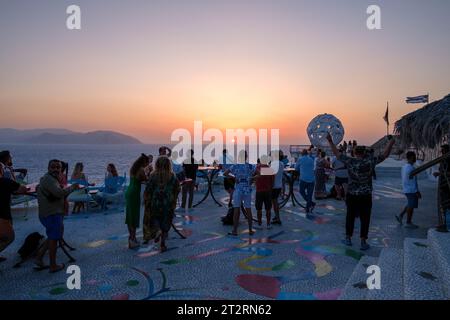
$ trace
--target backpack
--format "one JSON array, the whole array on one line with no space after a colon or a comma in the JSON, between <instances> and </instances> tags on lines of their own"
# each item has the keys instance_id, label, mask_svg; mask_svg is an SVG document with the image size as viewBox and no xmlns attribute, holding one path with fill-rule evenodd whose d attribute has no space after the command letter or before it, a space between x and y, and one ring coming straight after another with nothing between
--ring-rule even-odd
<instances>
[{"instance_id":1,"label":"backpack","mask_svg":"<svg viewBox=\"0 0 450 320\"><path fill-rule=\"evenodd\" d=\"M31 257L32 254L36 252L36 251L39 247L44 236L38 233L39 232L35 232L30 234L26 237L26 238L23 245L22 245L18 251L18 253L22 259L23 260L27 259L27 258Z\"/></svg>"},{"instance_id":2,"label":"backpack","mask_svg":"<svg viewBox=\"0 0 450 320\"><path fill-rule=\"evenodd\" d=\"M228 210L227 215L222 217L221 216L221 220L223 224L224 225L233 225L233 221L234 209L235 208L231 207Z\"/></svg>"}]
</instances>

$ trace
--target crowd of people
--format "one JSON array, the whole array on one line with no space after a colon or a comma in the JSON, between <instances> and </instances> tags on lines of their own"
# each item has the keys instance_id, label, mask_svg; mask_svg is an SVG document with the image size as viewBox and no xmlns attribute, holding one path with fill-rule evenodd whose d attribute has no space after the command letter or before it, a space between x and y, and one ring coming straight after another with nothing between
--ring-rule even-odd
<instances>
[{"instance_id":1,"label":"crowd of people","mask_svg":"<svg viewBox=\"0 0 450 320\"><path fill-rule=\"evenodd\" d=\"M338 200L345 200L347 209L344 244L351 247L356 217L360 219L360 250L368 250L371 246L367 243L371 216L374 168L389 156L394 144L393 136L388 136L388 143L384 152L378 156L363 146L358 146L355 141L336 146L329 134L327 138L332 154L332 160L324 151L313 147L303 150L294 167L293 178L299 177L299 192L305 202L306 215L312 214L317 202L333 194ZM151 241L159 244L161 253L167 250L166 241L176 210L193 210L194 191L201 161L195 159L194 153L191 149L183 161L178 154L163 145L155 162L152 155L141 154L131 166L129 183L125 193L125 220L129 233L128 245L131 250L141 245L136 235L141 219L141 204L144 203L143 228L143 240L146 245ZM283 196L285 167L290 165L282 151L275 151L258 159L258 165L249 164L247 151L241 151L235 162L225 149L218 169L223 171L224 187L229 196L228 205L233 213L233 225L229 236L237 236L241 210L248 222L248 235L254 235L252 204L253 184L256 188L255 201L257 228L262 228L264 209L266 229L271 229L273 224L281 225L279 198ZM64 233L64 215L68 214L68 196L92 185L83 171L83 163L76 163L70 181L67 177L68 164L54 158L49 162L47 172L40 180L35 192L38 203L39 219L46 231L47 239L38 252L35 262L39 268L49 268L50 272L57 272L64 269L64 265L56 263L56 251ZM0 156L0 253L15 240L11 211L11 195L30 194L29 189L17 180L26 175L26 170L13 170L12 157L8 151L1 151ZM406 228L418 228L412 221L414 211L418 206L421 195L416 177L410 174L415 168L416 156L415 152L407 152L407 162L402 169L402 188L407 200L405 207L395 218L401 225L406 215ZM450 208L450 188L447 180L450 175L450 160L443 162L435 176L439 176L439 197L442 210L448 212ZM118 173L114 164L108 163L105 178L117 177ZM330 193L325 189L330 170L334 172L334 184ZM75 202L73 212L76 213L83 209L83 203ZM276 172L271 169L271 162L274 158L279 160ZM48 251L50 264L46 265L42 259ZM442 154L450 152L448 145L443 145ZM182 197L180 207L176 209L180 192ZM141 190L144 185L144 192L141 200Z\"/></svg>"}]
</instances>

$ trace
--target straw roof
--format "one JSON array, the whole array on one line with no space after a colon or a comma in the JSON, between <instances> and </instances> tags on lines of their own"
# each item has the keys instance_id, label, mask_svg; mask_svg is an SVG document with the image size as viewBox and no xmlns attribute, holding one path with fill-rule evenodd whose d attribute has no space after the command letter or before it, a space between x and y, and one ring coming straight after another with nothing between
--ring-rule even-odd
<instances>
[{"instance_id":1,"label":"straw roof","mask_svg":"<svg viewBox=\"0 0 450 320\"><path fill-rule=\"evenodd\" d=\"M448 141L450 134L450 94L440 100L435 101L419 109L404 116L395 123L395 133L399 135L400 144L405 148L413 147L421 149L435 149L444 141Z\"/></svg>"}]
</instances>

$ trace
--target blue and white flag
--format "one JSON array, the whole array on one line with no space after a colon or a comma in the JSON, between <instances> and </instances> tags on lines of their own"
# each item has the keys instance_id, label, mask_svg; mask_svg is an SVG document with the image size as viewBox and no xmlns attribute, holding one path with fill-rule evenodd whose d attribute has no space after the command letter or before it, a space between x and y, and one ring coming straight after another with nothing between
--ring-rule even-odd
<instances>
[{"instance_id":1,"label":"blue and white flag","mask_svg":"<svg viewBox=\"0 0 450 320\"><path fill-rule=\"evenodd\" d=\"M429 101L429 95L427 94L428 95L424 95L413 97L407 97L406 99L406 103L428 103Z\"/></svg>"}]
</instances>

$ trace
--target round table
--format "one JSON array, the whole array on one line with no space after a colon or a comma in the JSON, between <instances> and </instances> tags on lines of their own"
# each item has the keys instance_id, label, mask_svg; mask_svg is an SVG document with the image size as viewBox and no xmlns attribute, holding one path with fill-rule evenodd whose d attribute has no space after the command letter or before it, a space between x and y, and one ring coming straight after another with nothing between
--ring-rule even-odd
<instances>
[{"instance_id":1,"label":"round table","mask_svg":"<svg viewBox=\"0 0 450 320\"><path fill-rule=\"evenodd\" d=\"M279 202L279 207L282 208L291 200L292 201L292 205L294 206L298 205L303 208L307 208L303 204L302 205L298 199L297 199L295 195L294 188L295 181L297 181L297 177L295 174L296 170L293 168L286 168L283 175L288 182L289 186L289 192L288 196Z\"/></svg>"},{"instance_id":2,"label":"round table","mask_svg":"<svg viewBox=\"0 0 450 320\"><path fill-rule=\"evenodd\" d=\"M197 203L192 206L196 207L205 201L208 197L210 195L214 201L219 207L223 206L215 197L213 193L212 186L213 181L215 177L220 171L221 170L216 167L212 166L199 166L198 171L206 173L205 174L208 186L208 189L206 193L201 200Z\"/></svg>"}]
</instances>

